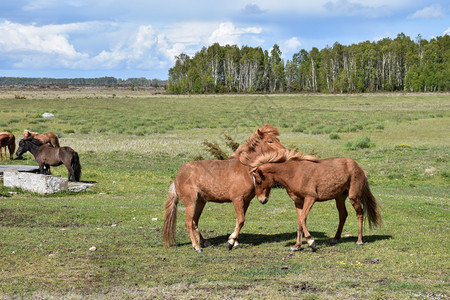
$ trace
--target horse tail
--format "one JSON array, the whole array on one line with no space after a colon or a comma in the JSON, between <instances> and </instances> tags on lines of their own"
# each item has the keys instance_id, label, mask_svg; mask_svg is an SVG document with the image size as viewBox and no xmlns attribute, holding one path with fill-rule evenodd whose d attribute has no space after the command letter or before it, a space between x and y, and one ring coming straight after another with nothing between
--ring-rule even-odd
<instances>
[{"instance_id":1,"label":"horse tail","mask_svg":"<svg viewBox=\"0 0 450 300\"><path fill-rule=\"evenodd\" d=\"M166 248L172 246L176 244L175 235L176 224L177 212L178 196L175 187L174 181L170 186L167 200L165 203L165 212L163 232L163 244Z\"/></svg>"},{"instance_id":2,"label":"horse tail","mask_svg":"<svg viewBox=\"0 0 450 300\"><path fill-rule=\"evenodd\" d=\"M72 167L74 171L74 180L77 182L79 182L81 177L81 167L78 154L79 153L75 152L74 153L72 161Z\"/></svg>"},{"instance_id":3,"label":"horse tail","mask_svg":"<svg viewBox=\"0 0 450 300\"><path fill-rule=\"evenodd\" d=\"M378 202L374 196L373 195L369 187L367 176L365 176L365 178L362 197L361 200L364 212L369 222L369 227L371 228L374 226L381 226L382 224L380 210Z\"/></svg>"}]
</instances>

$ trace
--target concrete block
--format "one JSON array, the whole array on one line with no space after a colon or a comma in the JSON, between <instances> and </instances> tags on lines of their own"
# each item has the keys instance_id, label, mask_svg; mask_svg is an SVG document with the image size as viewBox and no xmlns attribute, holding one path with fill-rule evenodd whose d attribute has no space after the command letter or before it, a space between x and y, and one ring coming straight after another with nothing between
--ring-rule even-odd
<instances>
[{"instance_id":1,"label":"concrete block","mask_svg":"<svg viewBox=\"0 0 450 300\"><path fill-rule=\"evenodd\" d=\"M5 170L3 176L3 183L5 187L17 187L27 191L34 192L41 194L50 194L62 191L68 189L68 180L69 179L50 175L36 174L19 172L16 170Z\"/></svg>"}]
</instances>

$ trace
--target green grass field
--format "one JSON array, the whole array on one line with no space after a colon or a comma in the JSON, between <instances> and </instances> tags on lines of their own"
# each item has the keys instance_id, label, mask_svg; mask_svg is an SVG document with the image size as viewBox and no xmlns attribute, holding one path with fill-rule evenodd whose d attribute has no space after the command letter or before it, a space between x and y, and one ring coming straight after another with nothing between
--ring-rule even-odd
<instances>
[{"instance_id":1,"label":"green grass field","mask_svg":"<svg viewBox=\"0 0 450 300\"><path fill-rule=\"evenodd\" d=\"M103 90L89 93L76 91L8 91L0 97L0 131L12 131L19 140L24 129L41 132L53 131L60 136L60 143L78 151L83 169L82 181L97 182L91 192L67 192L45 196L0 187L0 298L135 299L164 298L237 299L291 298L310 299L386 298L391 299L448 299L450 295L450 249L449 244L450 196L450 94L292 95L243 95L185 96L147 95L143 92ZM318 244L316 253L308 249L292 254L288 250L296 241L296 214L294 205L283 189L274 189L270 200L264 207L255 200L251 203L240 238L241 249L226 250L227 237L235 228L235 214L232 204L207 203L199 224L203 234L215 245L198 254L193 250L184 225L184 206L178 204L177 247L167 249L162 246L163 207L169 186L181 165L199 155L212 158L202 145L203 140L216 141L226 149L222 135L227 134L242 144L254 130L265 122L280 129L280 141L286 146L323 158L340 156L354 158L368 173L372 191L381 204L383 227L374 229L365 228L365 245L356 246L357 222L353 208L347 203L349 214L340 244L329 244L339 223L334 201L315 203L308 218L308 228ZM0 164L36 164L28 152L23 158ZM52 168L52 173L67 176L67 170L63 166ZM42 119L43 112L53 112L55 119Z\"/></svg>"}]
</instances>

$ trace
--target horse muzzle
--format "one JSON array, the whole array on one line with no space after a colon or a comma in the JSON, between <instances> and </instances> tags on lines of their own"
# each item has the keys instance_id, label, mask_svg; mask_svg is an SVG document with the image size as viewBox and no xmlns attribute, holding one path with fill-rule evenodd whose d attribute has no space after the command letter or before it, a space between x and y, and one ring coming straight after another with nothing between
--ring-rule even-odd
<instances>
[{"instance_id":1,"label":"horse muzzle","mask_svg":"<svg viewBox=\"0 0 450 300\"><path fill-rule=\"evenodd\" d=\"M269 199L267 197L262 200L260 200L258 201L262 204L266 204L267 203Z\"/></svg>"}]
</instances>

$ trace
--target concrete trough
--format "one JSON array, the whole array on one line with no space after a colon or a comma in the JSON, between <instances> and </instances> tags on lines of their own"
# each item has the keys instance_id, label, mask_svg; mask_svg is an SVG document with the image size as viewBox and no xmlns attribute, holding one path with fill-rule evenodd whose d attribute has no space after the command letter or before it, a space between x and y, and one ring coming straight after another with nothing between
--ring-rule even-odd
<instances>
[{"instance_id":1,"label":"concrete trough","mask_svg":"<svg viewBox=\"0 0 450 300\"><path fill-rule=\"evenodd\" d=\"M17 187L24 190L41 194L49 194L56 193L62 191L68 190L68 179L57 176L38 174L24 172L20 172L15 169L9 169L3 171L3 185L6 187Z\"/></svg>"},{"instance_id":2,"label":"concrete trough","mask_svg":"<svg viewBox=\"0 0 450 300\"><path fill-rule=\"evenodd\" d=\"M4 171L7 170L16 170L20 172L26 172L35 173L39 173L39 168L38 166L26 165L0 165L0 175L3 175Z\"/></svg>"}]
</instances>

